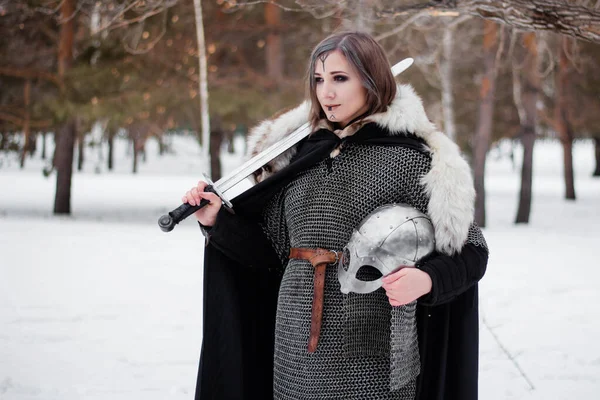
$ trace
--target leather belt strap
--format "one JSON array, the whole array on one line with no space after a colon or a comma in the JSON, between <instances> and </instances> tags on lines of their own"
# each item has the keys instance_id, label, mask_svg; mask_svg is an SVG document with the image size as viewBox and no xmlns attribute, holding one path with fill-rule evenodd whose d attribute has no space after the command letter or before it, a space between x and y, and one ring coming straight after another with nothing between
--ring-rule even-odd
<instances>
[{"instance_id":1,"label":"leather belt strap","mask_svg":"<svg viewBox=\"0 0 600 400\"><path fill-rule=\"evenodd\" d=\"M307 260L314 266L314 285L311 322L310 336L308 344L308 352L312 353L316 351L321 328L322 321L324 290L325 272L327 264L336 263L341 256L341 253L336 251L318 248L314 249L306 248L291 248L289 258L292 259L300 259Z\"/></svg>"}]
</instances>

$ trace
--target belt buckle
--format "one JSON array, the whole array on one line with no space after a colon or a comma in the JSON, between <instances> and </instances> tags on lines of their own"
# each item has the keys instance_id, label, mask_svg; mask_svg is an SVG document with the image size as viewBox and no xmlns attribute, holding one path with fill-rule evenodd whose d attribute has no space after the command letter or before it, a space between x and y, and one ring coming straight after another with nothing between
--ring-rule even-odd
<instances>
[{"instance_id":1,"label":"belt buckle","mask_svg":"<svg viewBox=\"0 0 600 400\"><path fill-rule=\"evenodd\" d=\"M333 253L334 253L335 257L335 260L331 263L329 264L337 264L339 261L339 253L337 251L333 250L328 250Z\"/></svg>"}]
</instances>

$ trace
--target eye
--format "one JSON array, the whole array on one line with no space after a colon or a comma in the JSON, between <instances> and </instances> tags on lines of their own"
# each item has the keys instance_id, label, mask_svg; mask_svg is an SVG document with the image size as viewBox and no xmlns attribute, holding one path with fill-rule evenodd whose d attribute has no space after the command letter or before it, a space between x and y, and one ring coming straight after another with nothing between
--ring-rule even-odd
<instances>
[{"instance_id":1,"label":"eye","mask_svg":"<svg viewBox=\"0 0 600 400\"><path fill-rule=\"evenodd\" d=\"M315 77L315 83L319 83L323 82L323 79L320 77Z\"/></svg>"},{"instance_id":2,"label":"eye","mask_svg":"<svg viewBox=\"0 0 600 400\"><path fill-rule=\"evenodd\" d=\"M348 80L348 78L346 76L342 75L336 75L335 77L334 75L334 80L338 82L344 82Z\"/></svg>"}]
</instances>

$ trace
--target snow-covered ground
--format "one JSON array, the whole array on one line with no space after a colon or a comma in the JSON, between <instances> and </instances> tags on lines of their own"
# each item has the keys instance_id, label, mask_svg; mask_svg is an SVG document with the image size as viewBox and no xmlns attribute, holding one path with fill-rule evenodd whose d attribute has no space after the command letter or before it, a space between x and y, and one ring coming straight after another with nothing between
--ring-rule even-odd
<instances>
[{"instance_id":1,"label":"snow-covered ground","mask_svg":"<svg viewBox=\"0 0 600 400\"><path fill-rule=\"evenodd\" d=\"M97 150L89 151L84 172L74 173L71 217L52 217L55 177L43 178L41 160L31 159L22 172L15 160L1 156L0 179L0 399L21 400L134 400L193 399L201 336L203 238L191 218L166 235L157 228L157 217L178 205L182 194L198 180L203 167L195 140L183 137L172 141L176 154L159 158L154 143L148 145L148 161L140 165L140 173L133 175L123 142L118 149L116 171L106 172ZM592 179L593 153L592 142L579 142L575 147L577 201L563 201L562 152L557 142L538 142L535 152L534 195L530 225L514 226L520 173L498 149L492 151L487 166L488 226L484 231L492 252L487 273L481 284L481 326L480 391L482 400L521 399L600 399L600 263L592 253L600 238L600 179ZM231 170L239 161L239 156L226 155L225 170Z\"/></svg>"}]
</instances>

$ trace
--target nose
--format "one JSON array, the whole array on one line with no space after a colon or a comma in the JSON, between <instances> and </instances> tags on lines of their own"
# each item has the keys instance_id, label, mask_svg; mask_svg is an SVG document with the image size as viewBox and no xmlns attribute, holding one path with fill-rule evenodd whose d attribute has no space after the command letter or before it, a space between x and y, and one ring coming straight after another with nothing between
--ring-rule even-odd
<instances>
[{"instance_id":1,"label":"nose","mask_svg":"<svg viewBox=\"0 0 600 400\"><path fill-rule=\"evenodd\" d=\"M333 89L333 87L326 83L324 83L323 86L323 93L325 98L328 99L334 99L335 97L335 92Z\"/></svg>"}]
</instances>

